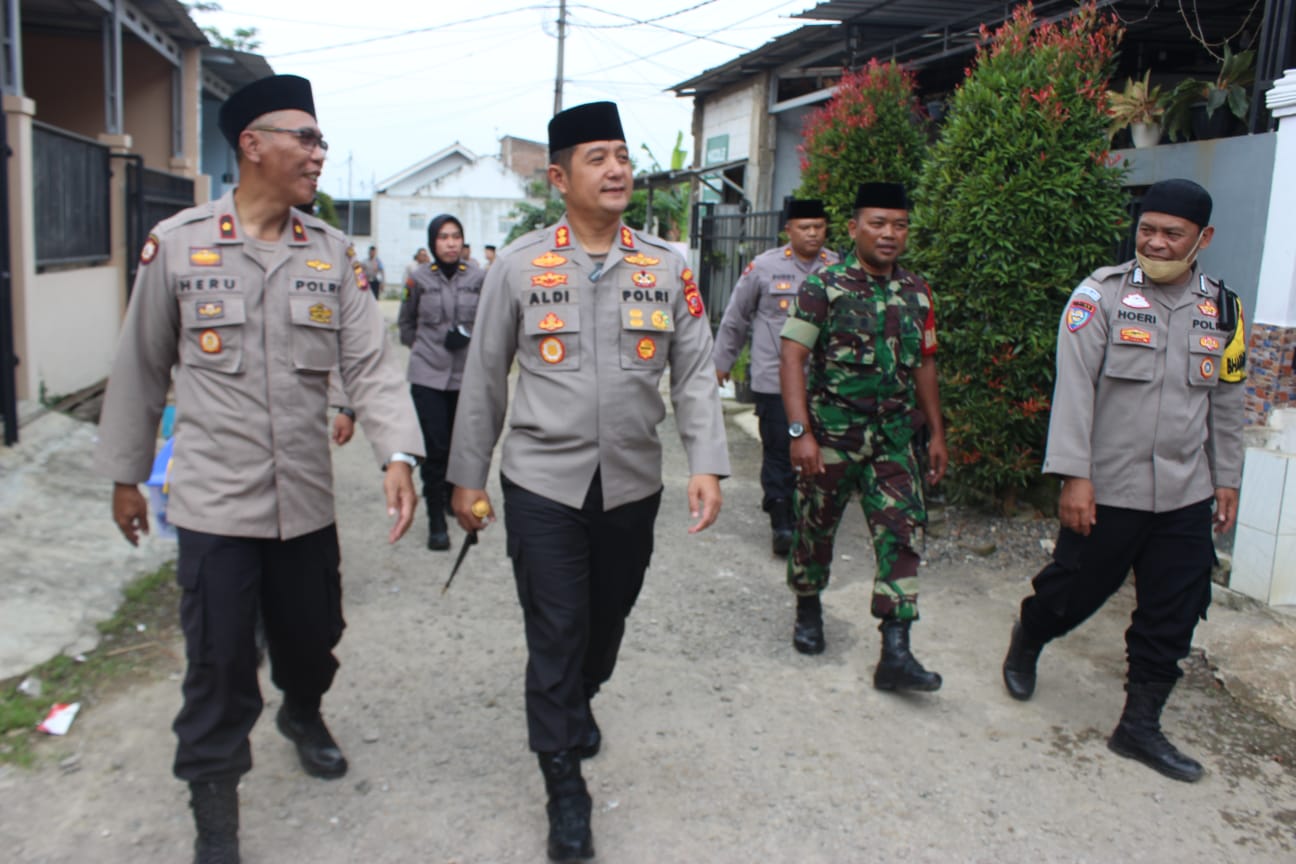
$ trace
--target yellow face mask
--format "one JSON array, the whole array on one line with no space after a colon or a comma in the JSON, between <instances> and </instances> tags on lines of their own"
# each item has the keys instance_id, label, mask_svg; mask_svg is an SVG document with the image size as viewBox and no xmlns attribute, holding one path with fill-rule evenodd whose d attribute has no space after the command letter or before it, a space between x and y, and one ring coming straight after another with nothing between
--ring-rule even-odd
<instances>
[{"instance_id":1,"label":"yellow face mask","mask_svg":"<svg viewBox=\"0 0 1296 864\"><path fill-rule=\"evenodd\" d=\"M1173 283L1180 280L1193 264L1204 234L1204 228L1200 233L1194 245L1183 259L1171 260L1161 260L1149 259L1136 251L1136 258L1139 266L1148 278L1157 283Z\"/></svg>"}]
</instances>

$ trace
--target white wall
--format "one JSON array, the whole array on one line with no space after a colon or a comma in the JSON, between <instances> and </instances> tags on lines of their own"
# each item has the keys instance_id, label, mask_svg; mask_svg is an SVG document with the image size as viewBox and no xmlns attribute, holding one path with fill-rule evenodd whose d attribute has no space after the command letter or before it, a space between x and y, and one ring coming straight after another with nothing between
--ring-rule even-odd
<instances>
[{"instance_id":1,"label":"white wall","mask_svg":"<svg viewBox=\"0 0 1296 864\"><path fill-rule=\"evenodd\" d=\"M63 396L106 378L110 371L122 313L119 286L121 275L115 267L102 266L35 275L27 294L28 355L17 371L28 376L29 392L36 398L43 384L45 397Z\"/></svg>"},{"instance_id":2,"label":"white wall","mask_svg":"<svg viewBox=\"0 0 1296 864\"><path fill-rule=\"evenodd\" d=\"M728 160L750 158L754 118L765 116L765 105L755 105L755 97L761 91L753 84L707 101L703 110L701 144L704 148L706 141L718 135L729 134Z\"/></svg>"}]
</instances>

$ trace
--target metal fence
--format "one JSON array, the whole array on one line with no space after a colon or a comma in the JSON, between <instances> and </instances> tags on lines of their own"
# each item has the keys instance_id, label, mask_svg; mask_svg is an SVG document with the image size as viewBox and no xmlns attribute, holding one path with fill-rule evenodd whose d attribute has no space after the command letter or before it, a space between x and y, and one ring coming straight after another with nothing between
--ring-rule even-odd
<instances>
[{"instance_id":1,"label":"metal fence","mask_svg":"<svg viewBox=\"0 0 1296 864\"><path fill-rule=\"evenodd\" d=\"M109 260L111 253L110 173L110 149L93 140L38 122L33 122L33 158L36 267L67 264L92 264Z\"/></svg>"},{"instance_id":2,"label":"metal fence","mask_svg":"<svg viewBox=\"0 0 1296 864\"><path fill-rule=\"evenodd\" d=\"M778 244L783 221L781 211L742 212L739 205L724 205L705 203L697 205L694 234L699 252L698 282L713 326L718 326L735 283L748 263L758 254Z\"/></svg>"},{"instance_id":3,"label":"metal fence","mask_svg":"<svg viewBox=\"0 0 1296 864\"><path fill-rule=\"evenodd\" d=\"M159 222L194 204L194 180L143 167L137 158L127 164L126 215L127 239L127 290L132 289L139 264L138 250L142 249L148 231Z\"/></svg>"}]
</instances>

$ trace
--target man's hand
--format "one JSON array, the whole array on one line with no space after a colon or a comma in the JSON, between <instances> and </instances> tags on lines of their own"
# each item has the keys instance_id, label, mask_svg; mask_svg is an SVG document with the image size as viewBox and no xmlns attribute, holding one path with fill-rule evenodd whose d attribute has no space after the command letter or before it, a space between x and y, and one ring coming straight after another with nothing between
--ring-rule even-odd
<instances>
[{"instance_id":1,"label":"man's hand","mask_svg":"<svg viewBox=\"0 0 1296 864\"><path fill-rule=\"evenodd\" d=\"M485 528L494 520L493 509L486 491L481 489L469 489L456 486L451 499L452 508L460 526L466 531L477 531Z\"/></svg>"},{"instance_id":2,"label":"man's hand","mask_svg":"<svg viewBox=\"0 0 1296 864\"><path fill-rule=\"evenodd\" d=\"M799 476L806 476L822 474L825 470L821 452L818 444L809 431L801 436L790 441L790 459L795 473Z\"/></svg>"},{"instance_id":3,"label":"man's hand","mask_svg":"<svg viewBox=\"0 0 1296 864\"><path fill-rule=\"evenodd\" d=\"M140 532L149 533L147 502L136 485L116 483L113 490L112 505L112 517L126 540L133 546L138 546Z\"/></svg>"},{"instance_id":4,"label":"man's hand","mask_svg":"<svg viewBox=\"0 0 1296 864\"><path fill-rule=\"evenodd\" d=\"M1236 521L1239 497L1239 489L1219 487L1215 491L1215 532L1221 534L1226 533L1234 527Z\"/></svg>"},{"instance_id":5,"label":"man's hand","mask_svg":"<svg viewBox=\"0 0 1296 864\"><path fill-rule=\"evenodd\" d=\"M389 534L389 543L395 543L404 535L412 523L417 503L417 497L413 486L411 466L405 462L394 460L387 464L383 482L383 487L386 498L389 516L398 517Z\"/></svg>"},{"instance_id":6,"label":"man's hand","mask_svg":"<svg viewBox=\"0 0 1296 864\"><path fill-rule=\"evenodd\" d=\"M928 445L928 460L929 466L926 479L927 483L934 486L940 482L946 471L948 464L948 449L943 434L933 436Z\"/></svg>"},{"instance_id":7,"label":"man's hand","mask_svg":"<svg viewBox=\"0 0 1296 864\"><path fill-rule=\"evenodd\" d=\"M716 372L716 376L717 382L720 387L723 387L730 377L729 373L721 371L717 369Z\"/></svg>"},{"instance_id":8,"label":"man's hand","mask_svg":"<svg viewBox=\"0 0 1296 864\"><path fill-rule=\"evenodd\" d=\"M1059 500L1059 518L1062 526L1083 536L1089 536L1092 525L1096 524L1096 508L1093 484L1088 478L1073 478L1064 480Z\"/></svg>"},{"instance_id":9,"label":"man's hand","mask_svg":"<svg viewBox=\"0 0 1296 864\"><path fill-rule=\"evenodd\" d=\"M332 426L331 440L338 446L344 445L350 441L354 433L354 420L343 413L338 413L335 417Z\"/></svg>"},{"instance_id":10,"label":"man's hand","mask_svg":"<svg viewBox=\"0 0 1296 864\"><path fill-rule=\"evenodd\" d=\"M690 475L687 491L690 513L690 517L699 520L687 530L689 534L697 534L715 522L722 505L722 496L719 479L716 475L706 474Z\"/></svg>"}]
</instances>

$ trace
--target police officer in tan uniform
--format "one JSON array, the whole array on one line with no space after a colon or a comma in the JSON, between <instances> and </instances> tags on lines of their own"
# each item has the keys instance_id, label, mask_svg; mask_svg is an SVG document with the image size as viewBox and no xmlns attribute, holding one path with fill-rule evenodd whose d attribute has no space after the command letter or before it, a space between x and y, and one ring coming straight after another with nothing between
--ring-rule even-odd
<instances>
[{"instance_id":1,"label":"police officer in tan uniform","mask_svg":"<svg viewBox=\"0 0 1296 864\"><path fill-rule=\"evenodd\" d=\"M99 470L114 481L113 518L132 545L148 527L147 507L136 486L148 477L173 365L177 414L168 517L178 528L181 613L187 656L183 706L173 725L179 741L173 771L189 785L197 832L196 862L238 861L238 778L252 767L248 734L262 709L253 633L259 610L264 618L274 682L285 694L276 725L295 744L304 770L323 779L343 776L348 764L323 721L319 706L338 666L332 652L344 629L329 450L325 430L329 372L336 367L376 453L389 513L397 517L388 537L394 543L412 522L416 500L410 472L422 447L417 422L378 308L366 297L364 276L343 234L292 206L313 197L327 149L316 124L310 83L293 75L260 79L231 96L220 112L220 128L239 158L240 184L232 193L158 223L145 244L103 406L96 459Z\"/></svg>"},{"instance_id":2,"label":"police officer in tan uniform","mask_svg":"<svg viewBox=\"0 0 1296 864\"><path fill-rule=\"evenodd\" d=\"M784 229L789 238L788 244L765 251L753 259L735 285L716 335L713 359L720 384L728 380L730 371L750 331L751 339L749 375L762 444L761 482L763 493L763 507L771 521L773 554L785 557L790 549L793 532L792 501L795 479L789 456L788 422L783 406L779 380L780 333L803 281L811 274L839 260L837 254L823 249L827 232L827 219L822 201L811 199L792 199L788 204Z\"/></svg>"},{"instance_id":3,"label":"police officer in tan uniform","mask_svg":"<svg viewBox=\"0 0 1296 864\"><path fill-rule=\"evenodd\" d=\"M1174 747L1160 731L1160 714L1181 672L1177 663L1188 654L1197 618L1204 617L1211 598L1210 571L1215 558L1210 528L1223 533L1234 527L1241 476L1245 340L1241 301L1219 281L1201 271L1195 256L1212 242L1211 197L1195 182L1178 178L1155 183L1145 195L1137 231L1137 260L1096 271L1073 291L1059 326L1056 381L1044 471L1064 478L1059 504L1061 528L1051 563L1034 578L1034 593L1023 600L1002 671L1011 696L1029 700L1035 688L1037 659L1044 645L1087 620L1120 586L1131 569L1136 573L1137 607L1126 635L1128 670L1125 709L1108 748L1177 780L1197 781L1203 766Z\"/></svg>"},{"instance_id":4,"label":"police officer in tan uniform","mask_svg":"<svg viewBox=\"0 0 1296 864\"><path fill-rule=\"evenodd\" d=\"M658 385L668 366L675 421L689 460L688 502L695 534L713 523L721 507L720 479L729 469L723 420L711 358L712 338L694 276L666 242L629 228L621 220L632 189L632 170L617 107L608 101L578 106L556 115L549 124L549 180L562 194L568 211L556 225L527 234L502 251L486 276L458 405L448 477L455 484L454 509L464 530L484 529L492 517L474 516L473 505L489 505L484 489L495 443L504 425L510 368L516 358L519 375L501 465L507 538L525 623L528 652L526 702L530 748L537 752L548 795L549 855L556 861L592 858L591 805L579 762L597 753L601 740L589 700L612 674L625 625L649 563L662 487L662 453L656 430L665 413Z\"/></svg>"}]
</instances>

